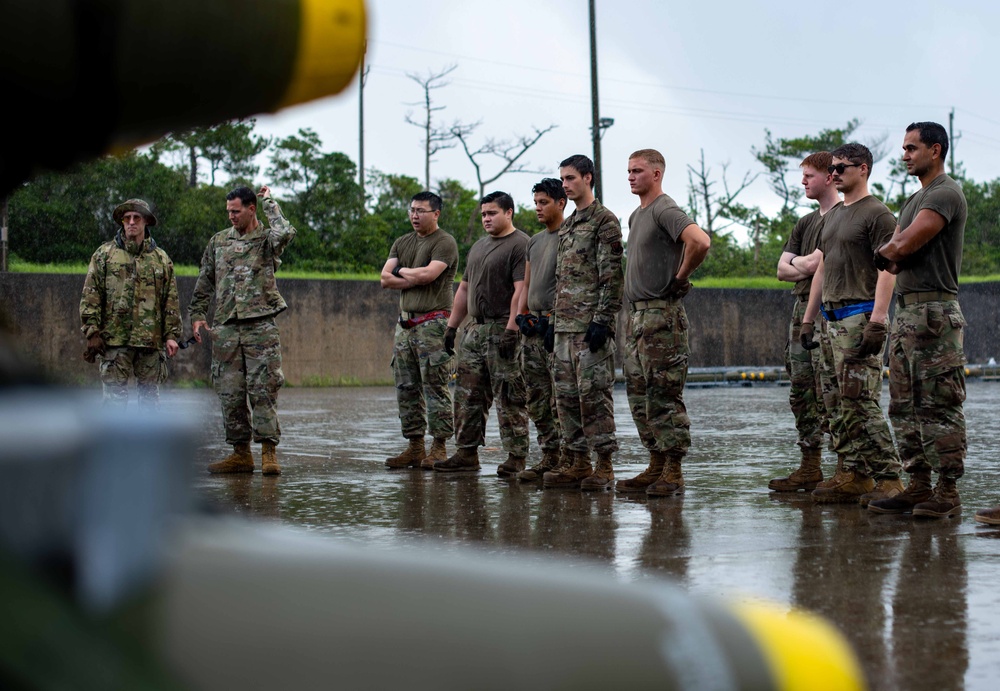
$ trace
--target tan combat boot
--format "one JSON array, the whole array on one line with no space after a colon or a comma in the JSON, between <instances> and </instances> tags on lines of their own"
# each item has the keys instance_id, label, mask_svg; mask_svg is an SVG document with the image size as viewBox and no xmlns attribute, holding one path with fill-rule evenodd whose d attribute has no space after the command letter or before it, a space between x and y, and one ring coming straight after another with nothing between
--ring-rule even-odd
<instances>
[{"instance_id":1,"label":"tan combat boot","mask_svg":"<svg viewBox=\"0 0 1000 691\"><path fill-rule=\"evenodd\" d=\"M544 473L555 469L559 463L559 451L551 449L543 449L541 462L531 467L521 471L517 475L517 480L524 482L532 482L541 479Z\"/></svg>"},{"instance_id":2,"label":"tan combat boot","mask_svg":"<svg viewBox=\"0 0 1000 691\"><path fill-rule=\"evenodd\" d=\"M603 490L609 489L614 486L614 474L613 470L612 457L610 453L598 453L596 468L592 475L582 480L580 486L583 491Z\"/></svg>"},{"instance_id":3,"label":"tan combat boot","mask_svg":"<svg viewBox=\"0 0 1000 691\"><path fill-rule=\"evenodd\" d=\"M543 474L543 488L578 489L582 481L592 475L594 471L589 460L589 452L569 451L566 458L571 461L570 465L552 470Z\"/></svg>"},{"instance_id":4,"label":"tan combat boot","mask_svg":"<svg viewBox=\"0 0 1000 691\"><path fill-rule=\"evenodd\" d=\"M788 477L772 479L768 486L769 490L777 492L794 492L800 490L811 491L824 479L821 467L821 449L803 449L800 467L791 473Z\"/></svg>"},{"instance_id":5,"label":"tan combat boot","mask_svg":"<svg viewBox=\"0 0 1000 691\"><path fill-rule=\"evenodd\" d=\"M811 494L813 501L820 503L856 503L862 495L873 490L876 482L861 469L850 467L846 467L841 481L829 487L818 486Z\"/></svg>"},{"instance_id":6,"label":"tan combat boot","mask_svg":"<svg viewBox=\"0 0 1000 691\"><path fill-rule=\"evenodd\" d=\"M1000 506L996 506L994 507L977 510L974 517L977 522L983 523L989 525L1000 525Z\"/></svg>"},{"instance_id":7,"label":"tan combat boot","mask_svg":"<svg viewBox=\"0 0 1000 691\"><path fill-rule=\"evenodd\" d=\"M243 473L250 473L254 472L254 462L249 443L245 442L241 442L233 445L233 452L222 460L211 464L207 467L209 473L216 474Z\"/></svg>"},{"instance_id":8,"label":"tan combat boot","mask_svg":"<svg viewBox=\"0 0 1000 691\"><path fill-rule=\"evenodd\" d=\"M262 444L262 475L281 475L281 469L276 457L276 444L265 440Z\"/></svg>"},{"instance_id":9,"label":"tan combat boot","mask_svg":"<svg viewBox=\"0 0 1000 691\"><path fill-rule=\"evenodd\" d=\"M914 506L931 498L933 494L931 482L931 472L929 468L914 470L908 482L906 489L892 497L871 500L867 507L869 511L882 514L898 514L911 513Z\"/></svg>"},{"instance_id":10,"label":"tan combat boot","mask_svg":"<svg viewBox=\"0 0 1000 691\"><path fill-rule=\"evenodd\" d=\"M834 475L827 479L817 483L816 489L833 487L842 483L846 474L847 470L844 465L844 460L842 454L837 454L837 462Z\"/></svg>"},{"instance_id":11,"label":"tan combat boot","mask_svg":"<svg viewBox=\"0 0 1000 691\"><path fill-rule=\"evenodd\" d=\"M863 507L869 506L872 501L888 499L895 497L903 492L905 488L899 478L881 478L876 481L874 489L870 492L863 494L859 499L859 504Z\"/></svg>"},{"instance_id":12,"label":"tan combat boot","mask_svg":"<svg viewBox=\"0 0 1000 691\"><path fill-rule=\"evenodd\" d=\"M423 435L419 437L412 437L408 439L408 447L401 453L394 457L386 458L385 465L389 469L419 468L426 455Z\"/></svg>"},{"instance_id":13,"label":"tan combat boot","mask_svg":"<svg viewBox=\"0 0 1000 691\"><path fill-rule=\"evenodd\" d=\"M512 478L525 469L526 461L525 457L519 457L509 453L507 460L498 466L497 473L498 477Z\"/></svg>"},{"instance_id":14,"label":"tan combat boot","mask_svg":"<svg viewBox=\"0 0 1000 691\"><path fill-rule=\"evenodd\" d=\"M447 460L446 443L446 438L434 438L430 449L426 456L420 464L420 468L425 470L432 471L435 462Z\"/></svg>"},{"instance_id":15,"label":"tan combat boot","mask_svg":"<svg viewBox=\"0 0 1000 691\"><path fill-rule=\"evenodd\" d=\"M944 477L939 474L938 481L934 489L932 497L928 500L915 505L911 511L914 516L937 518L956 516L961 515L961 504L955 479Z\"/></svg>"},{"instance_id":16,"label":"tan combat boot","mask_svg":"<svg viewBox=\"0 0 1000 691\"><path fill-rule=\"evenodd\" d=\"M471 448L458 448L455 454L443 461L435 462L433 467L434 471L443 472L477 472L481 469L478 456L478 450L475 446Z\"/></svg>"},{"instance_id":17,"label":"tan combat boot","mask_svg":"<svg viewBox=\"0 0 1000 691\"><path fill-rule=\"evenodd\" d=\"M615 487L616 491L626 493L639 492L643 492L661 476L666 462L666 455L660 451L651 450L649 453L650 457L650 462L646 469L634 478L621 480L617 481Z\"/></svg>"},{"instance_id":18,"label":"tan combat boot","mask_svg":"<svg viewBox=\"0 0 1000 691\"><path fill-rule=\"evenodd\" d=\"M667 455L665 465L663 471L658 479L647 487L646 492L647 496L672 496L684 493L684 481L682 476L681 465L682 456L674 455Z\"/></svg>"}]
</instances>

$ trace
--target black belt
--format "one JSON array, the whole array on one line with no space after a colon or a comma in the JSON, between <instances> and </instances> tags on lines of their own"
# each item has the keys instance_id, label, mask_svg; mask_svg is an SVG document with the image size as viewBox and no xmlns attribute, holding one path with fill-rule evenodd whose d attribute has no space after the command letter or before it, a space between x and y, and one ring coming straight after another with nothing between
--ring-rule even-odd
<instances>
[{"instance_id":1,"label":"black belt","mask_svg":"<svg viewBox=\"0 0 1000 691\"><path fill-rule=\"evenodd\" d=\"M928 291L924 292L913 292L897 295L897 304L900 308L915 304L940 301L949 301L957 299L957 294L944 291Z\"/></svg>"},{"instance_id":2,"label":"black belt","mask_svg":"<svg viewBox=\"0 0 1000 691\"><path fill-rule=\"evenodd\" d=\"M475 318L475 322L480 325L487 323L494 323L505 322L509 320L509 316L493 317L488 317L477 315Z\"/></svg>"}]
</instances>

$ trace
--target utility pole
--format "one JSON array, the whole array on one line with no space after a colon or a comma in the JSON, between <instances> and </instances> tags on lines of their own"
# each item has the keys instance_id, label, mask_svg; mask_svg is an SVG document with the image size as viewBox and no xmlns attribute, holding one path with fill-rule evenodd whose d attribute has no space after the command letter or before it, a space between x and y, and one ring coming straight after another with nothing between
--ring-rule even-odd
<instances>
[{"instance_id":1,"label":"utility pole","mask_svg":"<svg viewBox=\"0 0 1000 691\"><path fill-rule=\"evenodd\" d=\"M364 90L367 73L365 65L365 61L367 46L367 40L363 45L363 50L359 74L359 163L358 167L359 183L363 201L365 196L365 176L364 153Z\"/></svg>"},{"instance_id":2,"label":"utility pole","mask_svg":"<svg viewBox=\"0 0 1000 691\"><path fill-rule=\"evenodd\" d=\"M595 0L589 0L590 43L591 63L592 116L593 159L595 170L595 196L602 200L601 144L601 132L599 110L598 83L598 69L597 56Z\"/></svg>"},{"instance_id":3,"label":"utility pole","mask_svg":"<svg viewBox=\"0 0 1000 691\"><path fill-rule=\"evenodd\" d=\"M953 130L954 118L954 108L952 107L949 116L949 174L953 177L955 173L954 154L956 140L955 139Z\"/></svg>"}]
</instances>

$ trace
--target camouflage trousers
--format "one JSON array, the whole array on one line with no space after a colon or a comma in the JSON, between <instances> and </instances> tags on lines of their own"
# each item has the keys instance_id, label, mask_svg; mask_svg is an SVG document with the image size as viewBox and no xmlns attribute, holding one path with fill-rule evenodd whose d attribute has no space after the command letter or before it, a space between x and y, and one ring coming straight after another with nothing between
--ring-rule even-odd
<instances>
[{"instance_id":1,"label":"camouflage trousers","mask_svg":"<svg viewBox=\"0 0 1000 691\"><path fill-rule=\"evenodd\" d=\"M689 359L688 321L682 301L668 301L667 307L631 311L629 315L624 366L624 372L630 409L642 443L648 450L669 453L673 456L683 456L691 445L690 422L683 399Z\"/></svg>"},{"instance_id":2,"label":"camouflage trousers","mask_svg":"<svg viewBox=\"0 0 1000 691\"><path fill-rule=\"evenodd\" d=\"M107 348L100 361L100 376L103 387L103 404L110 407L126 408L128 401L128 386L130 378L134 376L137 384L137 398L139 409L146 411L158 409L159 403L159 385L167 379L166 359L164 351L156 349L119 346Z\"/></svg>"},{"instance_id":3,"label":"camouflage trousers","mask_svg":"<svg viewBox=\"0 0 1000 691\"><path fill-rule=\"evenodd\" d=\"M880 407L882 385L884 344L879 353L859 358L856 353L869 317L865 314L860 314L827 323L839 396L839 410L831 411L830 428L836 442L835 451L843 455L845 466L862 468L875 479L893 479L899 476L901 466L887 421Z\"/></svg>"},{"instance_id":4,"label":"camouflage trousers","mask_svg":"<svg viewBox=\"0 0 1000 691\"><path fill-rule=\"evenodd\" d=\"M551 365L551 356L544 348L542 336L522 336L521 343L522 370L527 394L526 402L528 416L535 425L539 447L544 450L558 451L560 447L560 432L555 400L554 383Z\"/></svg>"},{"instance_id":5,"label":"camouflage trousers","mask_svg":"<svg viewBox=\"0 0 1000 691\"><path fill-rule=\"evenodd\" d=\"M963 406L966 396L963 342L963 329L966 323L957 300L913 304L897 310L890 338L889 381L890 394L889 417L894 427L904 468L908 471L936 469L945 477L957 479L963 475L967 443Z\"/></svg>"},{"instance_id":6,"label":"camouflage trousers","mask_svg":"<svg viewBox=\"0 0 1000 691\"><path fill-rule=\"evenodd\" d=\"M802 319L807 306L807 302L796 299L789 325L788 337L784 354L786 370L790 381L789 404L794 416L798 437L798 444L802 450L821 448L823 432L828 431L829 427L821 393L820 376L821 349L807 350L802 347L800 337ZM822 336L817 332L814 336L818 339Z\"/></svg>"},{"instance_id":7,"label":"camouflage trousers","mask_svg":"<svg viewBox=\"0 0 1000 691\"><path fill-rule=\"evenodd\" d=\"M500 338L506 327L506 320L480 324L472 322L466 326L457 351L457 366L454 404L457 448L475 448L485 444L485 430L488 413L495 398L497 405L498 425L503 448L507 453L522 458L527 456L529 443L525 385L520 365L520 348L519 344L512 359L502 358L498 352Z\"/></svg>"},{"instance_id":8,"label":"camouflage trousers","mask_svg":"<svg viewBox=\"0 0 1000 691\"><path fill-rule=\"evenodd\" d=\"M823 430L830 435L829 448L833 451L841 449L838 453L844 453L842 443L837 435L839 431L832 427L831 420L839 415L840 407L840 392L837 378L832 345L830 339L829 324L821 314L816 317L815 326L815 339L820 343L820 347L812 351L818 378L819 399L822 403L823 415Z\"/></svg>"},{"instance_id":9,"label":"camouflage trousers","mask_svg":"<svg viewBox=\"0 0 1000 691\"><path fill-rule=\"evenodd\" d=\"M556 332L552 368L562 449L589 455L591 448L599 454L610 454L618 451L613 400L615 341L611 339L595 353L590 351L588 344L584 342L585 333L568 333Z\"/></svg>"},{"instance_id":10,"label":"camouflage trousers","mask_svg":"<svg viewBox=\"0 0 1000 691\"><path fill-rule=\"evenodd\" d=\"M227 444L269 441L278 444L280 437L280 427L277 414L277 396L284 379L281 367L281 353L278 327L273 318L237 321L215 326L212 348L212 373L213 383L221 402Z\"/></svg>"},{"instance_id":11,"label":"camouflage trousers","mask_svg":"<svg viewBox=\"0 0 1000 691\"><path fill-rule=\"evenodd\" d=\"M392 367L397 395L397 401L403 436L407 438L422 438L428 429L434 438L448 439L454 434L452 394L449 386L452 356L445 351L444 338L447 327L447 318L442 317L424 322L409 329L404 329L397 324L394 338Z\"/></svg>"}]
</instances>

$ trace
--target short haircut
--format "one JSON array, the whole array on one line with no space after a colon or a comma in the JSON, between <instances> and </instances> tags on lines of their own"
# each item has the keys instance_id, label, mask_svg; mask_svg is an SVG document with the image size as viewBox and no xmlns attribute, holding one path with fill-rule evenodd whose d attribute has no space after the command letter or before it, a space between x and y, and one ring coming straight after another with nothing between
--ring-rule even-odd
<instances>
[{"instance_id":1,"label":"short haircut","mask_svg":"<svg viewBox=\"0 0 1000 691\"><path fill-rule=\"evenodd\" d=\"M234 189L226 195L226 200L229 201L239 198L244 207L248 207L251 205L257 206L257 196L255 192L246 186L242 186Z\"/></svg>"},{"instance_id":2,"label":"short haircut","mask_svg":"<svg viewBox=\"0 0 1000 691\"><path fill-rule=\"evenodd\" d=\"M411 201L424 202L428 203L432 211L440 211L442 207L442 198L433 192L427 191L422 191L412 196Z\"/></svg>"},{"instance_id":3,"label":"short haircut","mask_svg":"<svg viewBox=\"0 0 1000 691\"><path fill-rule=\"evenodd\" d=\"M567 158L560 163L560 168L567 167L572 167L582 176L589 174L591 175L591 187L594 186L596 174L593 161L588 157L582 154L577 154Z\"/></svg>"},{"instance_id":4,"label":"short haircut","mask_svg":"<svg viewBox=\"0 0 1000 691\"><path fill-rule=\"evenodd\" d=\"M553 178L545 178L533 186L532 193L542 193L547 195L555 201L562 200L567 200L567 196L560 180Z\"/></svg>"},{"instance_id":5,"label":"short haircut","mask_svg":"<svg viewBox=\"0 0 1000 691\"><path fill-rule=\"evenodd\" d=\"M660 152L654 149L641 149L634 152L629 156L629 160L636 159L642 159L655 169L665 172L665 158Z\"/></svg>"},{"instance_id":6,"label":"short haircut","mask_svg":"<svg viewBox=\"0 0 1000 691\"><path fill-rule=\"evenodd\" d=\"M486 195L480 200L480 204L495 203L504 211L514 211L514 202L512 198L508 193L500 191L495 191Z\"/></svg>"},{"instance_id":7,"label":"short haircut","mask_svg":"<svg viewBox=\"0 0 1000 691\"><path fill-rule=\"evenodd\" d=\"M870 177L873 165L873 157L871 151L865 146L857 142L852 142L843 145L831 152L831 158L840 158L845 159L856 165L866 164L868 168Z\"/></svg>"},{"instance_id":8,"label":"short haircut","mask_svg":"<svg viewBox=\"0 0 1000 691\"><path fill-rule=\"evenodd\" d=\"M826 174L829 167L832 163L832 157L831 152L823 151L813 153L808 156L800 163L800 167L810 167L822 173Z\"/></svg>"},{"instance_id":9,"label":"short haircut","mask_svg":"<svg viewBox=\"0 0 1000 691\"><path fill-rule=\"evenodd\" d=\"M949 141L947 132L943 126L934 122L913 122L906 129L907 133L917 129L920 141L928 147L938 143L941 147L941 158L943 159L947 153L949 148Z\"/></svg>"}]
</instances>

